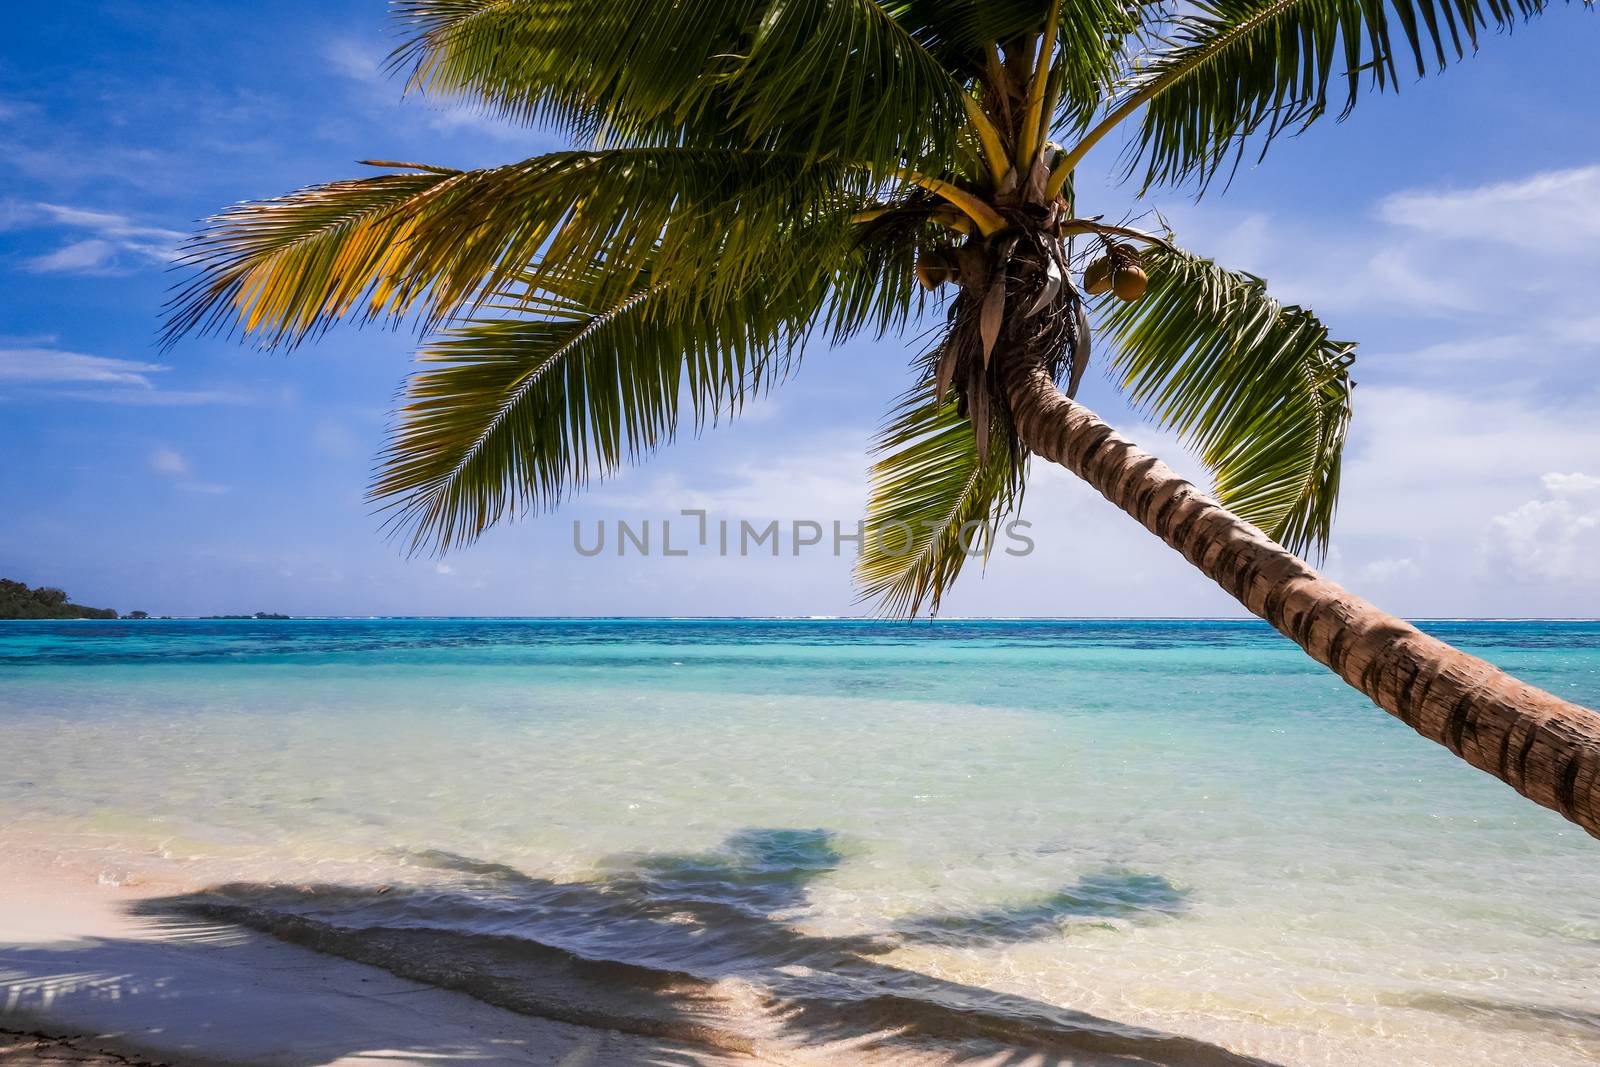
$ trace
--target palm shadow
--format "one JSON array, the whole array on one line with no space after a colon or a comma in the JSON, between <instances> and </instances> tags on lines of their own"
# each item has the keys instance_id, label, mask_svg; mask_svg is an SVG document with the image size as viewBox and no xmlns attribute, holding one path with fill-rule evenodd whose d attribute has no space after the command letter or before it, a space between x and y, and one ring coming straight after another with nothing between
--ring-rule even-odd
<instances>
[{"instance_id":1,"label":"palm shadow","mask_svg":"<svg viewBox=\"0 0 1600 1067\"><path fill-rule=\"evenodd\" d=\"M902 945L997 946L1051 936L1074 922L1153 922L1183 914L1188 895L1160 876L1110 869L1093 873L1041 899L979 913L920 916L893 924L880 934L840 936L807 932L799 921L813 885L844 863L835 835L828 830L755 828L738 831L709 853L612 856L595 880L563 882L533 877L512 867L446 852L409 853L410 862L450 875L444 882L413 888L236 884L146 903L143 912L160 916L200 916L260 929L289 941L387 969L396 975L459 991L510 1011L739 1052L806 1049L843 1052L847 1062L867 1062L877 1053L951 1063L1014 1064L1052 1062L1161 1065L1165 1067L1272 1067L1218 1046L896 966L880 958Z\"/></svg>"},{"instance_id":2,"label":"palm shadow","mask_svg":"<svg viewBox=\"0 0 1600 1067\"><path fill-rule=\"evenodd\" d=\"M955 947L978 947L1035 940L1081 924L1104 926L1117 922L1142 924L1180 915L1189 908L1189 890L1178 887L1161 875L1109 867L1086 874L1056 892L1006 907L973 912L913 917L892 927L899 940Z\"/></svg>"},{"instance_id":3,"label":"palm shadow","mask_svg":"<svg viewBox=\"0 0 1600 1067\"><path fill-rule=\"evenodd\" d=\"M280 1067L317 1067L334 1062L464 1063L476 1067L564 1067L569 1064L617 1063L641 1067L728 1067L738 1061L687 1042L556 1027L534 1019L524 1019L343 960L321 960L236 925L210 921L178 907L146 903L129 909L151 917L150 928L123 937L74 937L0 944L0 1047L0 1063L27 1065L112 1063L126 1067L269 1062Z\"/></svg>"}]
</instances>

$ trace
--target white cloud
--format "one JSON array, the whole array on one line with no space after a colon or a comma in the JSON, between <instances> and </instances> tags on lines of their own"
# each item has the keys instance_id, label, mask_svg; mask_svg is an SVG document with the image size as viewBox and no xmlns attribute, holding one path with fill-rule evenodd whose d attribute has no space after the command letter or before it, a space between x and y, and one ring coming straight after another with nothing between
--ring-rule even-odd
<instances>
[{"instance_id":1,"label":"white cloud","mask_svg":"<svg viewBox=\"0 0 1600 1067\"><path fill-rule=\"evenodd\" d=\"M1560 340L1589 347L1600 347L1600 315L1571 315L1563 318L1551 324L1553 336Z\"/></svg>"},{"instance_id":2,"label":"white cloud","mask_svg":"<svg viewBox=\"0 0 1600 1067\"><path fill-rule=\"evenodd\" d=\"M1524 323L1522 332L1477 334L1430 344L1410 351L1370 352L1359 366L1378 360L1386 367L1424 375L1442 383L1464 380L1478 382L1488 375L1508 376L1513 369L1519 379L1526 381L1530 370L1549 373L1570 364L1575 353L1588 352L1600 346L1600 338L1592 339L1575 331L1572 323L1561 317L1538 316L1535 321Z\"/></svg>"},{"instance_id":3,"label":"white cloud","mask_svg":"<svg viewBox=\"0 0 1600 1067\"><path fill-rule=\"evenodd\" d=\"M190 473L190 467L186 458L180 453L173 449L164 447L155 449L152 453L150 459L151 469L158 473L175 477L184 477Z\"/></svg>"},{"instance_id":4,"label":"white cloud","mask_svg":"<svg viewBox=\"0 0 1600 1067\"><path fill-rule=\"evenodd\" d=\"M151 377L172 370L164 364L91 355L46 347L30 346L0 348L0 386L8 385L63 399L142 406L185 406L250 403L252 399L242 394L216 390L179 390L159 388Z\"/></svg>"},{"instance_id":5,"label":"white cloud","mask_svg":"<svg viewBox=\"0 0 1600 1067\"><path fill-rule=\"evenodd\" d=\"M0 228L47 227L83 232L86 236L71 240L53 251L24 261L24 269L37 273L68 273L91 274L122 273L139 264L166 264L174 259L185 235L180 231L138 223L126 215L109 212L42 202L23 204L13 202L5 206Z\"/></svg>"},{"instance_id":6,"label":"white cloud","mask_svg":"<svg viewBox=\"0 0 1600 1067\"><path fill-rule=\"evenodd\" d=\"M119 388L115 389L86 389L54 392L50 394L64 399L141 407L185 407L219 405L248 405L256 402L256 398L240 392L224 390L177 390L160 388L140 389Z\"/></svg>"},{"instance_id":7,"label":"white cloud","mask_svg":"<svg viewBox=\"0 0 1600 1067\"><path fill-rule=\"evenodd\" d=\"M1527 499L1529 486L1539 484L1545 473L1579 458L1600 455L1600 430L1582 407L1562 409L1510 395L1470 397L1434 390L1400 387L1366 387L1357 390L1356 413L1347 450L1336 535L1355 565L1383 558L1418 558L1418 542L1436 547L1439 558L1430 560L1431 571L1450 574L1468 561L1472 545L1491 516L1507 512Z\"/></svg>"},{"instance_id":8,"label":"white cloud","mask_svg":"<svg viewBox=\"0 0 1600 1067\"><path fill-rule=\"evenodd\" d=\"M1591 206L1600 198L1600 164L1537 173L1513 180L1456 189L1409 189L1380 198L1365 225L1358 216L1333 224L1309 211L1281 216L1179 207L1174 213L1186 245L1217 254L1219 261L1267 276L1275 296L1313 307L1337 320L1380 314L1409 320L1428 329L1435 344L1485 347L1484 337L1513 335L1526 344L1526 357L1545 364L1564 347L1600 345L1600 319L1595 315L1590 280L1600 263L1600 215ZM1465 338L1436 337L1446 329ZM1485 323L1499 323L1489 334Z\"/></svg>"},{"instance_id":9,"label":"white cloud","mask_svg":"<svg viewBox=\"0 0 1600 1067\"><path fill-rule=\"evenodd\" d=\"M1600 514L1600 479L1571 466L1600 454L1600 431L1584 402L1561 405L1504 391L1471 397L1435 389L1366 386L1358 390L1356 414L1346 458L1340 510L1334 532L1341 558L1327 569L1356 592L1370 594L1382 607L1405 614L1443 616L1586 615L1600 599L1600 567L1582 565L1584 551L1600 552L1585 524Z\"/></svg>"},{"instance_id":10,"label":"white cloud","mask_svg":"<svg viewBox=\"0 0 1600 1067\"><path fill-rule=\"evenodd\" d=\"M740 458L691 486L674 476L652 476L644 472L626 471L587 498L595 505L617 511L674 517L683 509L702 509L712 517L725 517L732 520L805 519L827 522L835 518L852 521L861 514L865 503L867 459L863 450L870 433L842 432L831 440L809 442L805 452L768 459Z\"/></svg>"},{"instance_id":11,"label":"white cloud","mask_svg":"<svg viewBox=\"0 0 1600 1067\"><path fill-rule=\"evenodd\" d=\"M1567 496L1590 493L1600 489L1600 478L1579 472L1569 473L1558 473L1552 472L1544 475L1541 480L1546 490L1554 496Z\"/></svg>"},{"instance_id":12,"label":"white cloud","mask_svg":"<svg viewBox=\"0 0 1600 1067\"><path fill-rule=\"evenodd\" d=\"M26 268L35 273L89 273L101 271L111 263L116 254L116 246L107 241L99 239L87 239L69 244L50 253L26 260Z\"/></svg>"},{"instance_id":13,"label":"white cloud","mask_svg":"<svg viewBox=\"0 0 1600 1067\"><path fill-rule=\"evenodd\" d=\"M169 447L159 447L153 450L149 458L149 464L152 471L172 481L175 487L185 492L214 495L230 492L229 486L195 479L190 461L183 454Z\"/></svg>"},{"instance_id":14,"label":"white cloud","mask_svg":"<svg viewBox=\"0 0 1600 1067\"><path fill-rule=\"evenodd\" d=\"M1493 242L1547 254L1554 251L1580 251L1592 254L1600 233L1600 216L1593 208L1600 196L1600 164L1538 173L1522 179L1459 190L1412 190L1393 194L1381 202L1378 215L1387 223L1420 231L1430 237ZM1541 269L1538 264L1530 264L1532 271Z\"/></svg>"},{"instance_id":15,"label":"white cloud","mask_svg":"<svg viewBox=\"0 0 1600 1067\"><path fill-rule=\"evenodd\" d=\"M103 357L45 348L0 348L0 382L16 382L34 384L111 384L153 388L148 375L169 370L168 366L152 363Z\"/></svg>"},{"instance_id":16,"label":"white cloud","mask_svg":"<svg viewBox=\"0 0 1600 1067\"><path fill-rule=\"evenodd\" d=\"M1422 576L1422 569L1411 557L1403 558L1385 558L1373 561L1362 566L1358 572L1360 581L1364 584L1389 585L1404 581L1414 580Z\"/></svg>"},{"instance_id":17,"label":"white cloud","mask_svg":"<svg viewBox=\"0 0 1600 1067\"><path fill-rule=\"evenodd\" d=\"M455 570L450 564L440 562L436 564L434 568L436 574L443 576L449 576L454 574Z\"/></svg>"},{"instance_id":18,"label":"white cloud","mask_svg":"<svg viewBox=\"0 0 1600 1067\"><path fill-rule=\"evenodd\" d=\"M383 70L383 52L351 38L336 38L328 43L324 50L324 55L338 73L352 80L367 83L382 83L384 79Z\"/></svg>"},{"instance_id":19,"label":"white cloud","mask_svg":"<svg viewBox=\"0 0 1600 1067\"><path fill-rule=\"evenodd\" d=\"M498 140L525 143L529 135L526 127L504 121L480 109L444 98L430 97L417 93L403 98L403 79L388 71L385 52L363 41L350 38L335 38L324 47L324 54L335 70L360 86L369 109L380 110L390 119L403 103L407 113L420 119L432 130L447 134L460 133L485 136Z\"/></svg>"},{"instance_id":20,"label":"white cloud","mask_svg":"<svg viewBox=\"0 0 1600 1067\"><path fill-rule=\"evenodd\" d=\"M1525 582L1600 582L1600 479L1582 474L1546 474L1542 480L1551 497L1532 500L1494 518L1482 550L1484 564L1492 573L1503 574Z\"/></svg>"},{"instance_id":21,"label":"white cloud","mask_svg":"<svg viewBox=\"0 0 1600 1067\"><path fill-rule=\"evenodd\" d=\"M114 213L41 202L37 206L44 215L60 225L87 230L106 237L133 242L153 242L163 246L183 241L186 235L180 231L137 224L124 215ZM154 252L157 245L135 245Z\"/></svg>"},{"instance_id":22,"label":"white cloud","mask_svg":"<svg viewBox=\"0 0 1600 1067\"><path fill-rule=\"evenodd\" d=\"M1468 311L1474 308L1474 296L1470 288L1446 272L1437 269L1415 250L1392 246L1379 249L1371 255L1353 277L1352 296L1380 297L1388 303L1435 311Z\"/></svg>"},{"instance_id":23,"label":"white cloud","mask_svg":"<svg viewBox=\"0 0 1600 1067\"><path fill-rule=\"evenodd\" d=\"M1222 213L1189 216L1190 208L1177 213L1177 231L1184 245L1213 257L1223 265L1266 277L1273 295L1284 302L1310 307L1335 319L1374 311L1398 310L1411 317L1449 317L1454 320L1479 307L1477 267L1434 255L1429 243L1410 234L1380 227L1346 228L1331 232L1301 219L1271 218L1258 213L1230 218Z\"/></svg>"}]
</instances>

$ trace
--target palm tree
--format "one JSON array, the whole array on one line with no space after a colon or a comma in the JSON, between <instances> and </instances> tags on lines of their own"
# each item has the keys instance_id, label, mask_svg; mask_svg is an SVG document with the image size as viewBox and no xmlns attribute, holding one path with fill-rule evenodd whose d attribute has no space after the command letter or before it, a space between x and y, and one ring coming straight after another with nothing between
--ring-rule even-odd
<instances>
[{"instance_id":1,"label":"palm tree","mask_svg":"<svg viewBox=\"0 0 1600 1067\"><path fill-rule=\"evenodd\" d=\"M1309 310L1274 302L1258 278L1224 269L1073 195L1074 170L1113 129L1128 131L1127 172L1141 187L1207 187L1242 158L1370 93L1464 56L1481 35L1542 11L1546 0L805 0L394 0L402 42L391 58L411 88L468 100L508 120L559 127L585 146L478 171L374 161L385 172L235 206L213 218L187 249L193 273L169 305L167 342L193 331L236 329L266 346L294 346L340 321L416 321L428 336L371 491L415 549L449 550L505 518L549 509L589 482L723 416L788 374L804 342L901 331L932 303L945 319L879 441L858 576L861 593L897 615L936 609L972 548L985 549L1020 500L1030 455L1068 467L1312 656L1420 733L1600 836L1600 718L1433 639L1322 578L1294 553L1323 551L1333 519L1351 397L1353 345L1335 340ZM1123 438L1073 398L1098 332L1110 371L1143 411L1190 442L1215 478L1210 497Z\"/></svg>"}]
</instances>

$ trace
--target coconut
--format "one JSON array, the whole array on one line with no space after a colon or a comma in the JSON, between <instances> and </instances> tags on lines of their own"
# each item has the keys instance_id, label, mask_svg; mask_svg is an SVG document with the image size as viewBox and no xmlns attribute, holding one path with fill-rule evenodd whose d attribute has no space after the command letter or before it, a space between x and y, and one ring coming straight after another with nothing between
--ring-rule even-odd
<instances>
[{"instance_id":1,"label":"coconut","mask_svg":"<svg viewBox=\"0 0 1600 1067\"><path fill-rule=\"evenodd\" d=\"M1091 262L1083 274L1083 289L1089 295L1099 295L1109 291L1113 288L1112 275L1112 264L1110 258L1102 257Z\"/></svg>"},{"instance_id":2,"label":"coconut","mask_svg":"<svg viewBox=\"0 0 1600 1067\"><path fill-rule=\"evenodd\" d=\"M1111 288L1118 298L1127 302L1136 301L1144 295L1148 285L1148 277L1143 270L1138 249L1132 244L1125 243L1115 246L1111 253L1112 266L1111 277Z\"/></svg>"},{"instance_id":3,"label":"coconut","mask_svg":"<svg viewBox=\"0 0 1600 1067\"><path fill-rule=\"evenodd\" d=\"M1148 277L1140 266L1132 266L1117 270L1112 288L1117 297L1126 302L1136 301L1144 295L1148 284Z\"/></svg>"},{"instance_id":4,"label":"coconut","mask_svg":"<svg viewBox=\"0 0 1600 1067\"><path fill-rule=\"evenodd\" d=\"M919 256L916 266L916 274L919 282L925 290L932 291L951 281L956 280L958 273L950 255L942 249L926 250Z\"/></svg>"}]
</instances>

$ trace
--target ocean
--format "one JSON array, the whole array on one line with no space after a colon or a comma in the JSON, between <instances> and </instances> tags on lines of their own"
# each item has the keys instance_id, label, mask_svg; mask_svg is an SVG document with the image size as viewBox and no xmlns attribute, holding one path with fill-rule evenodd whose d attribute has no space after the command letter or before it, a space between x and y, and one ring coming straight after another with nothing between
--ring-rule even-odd
<instances>
[{"instance_id":1,"label":"ocean","mask_svg":"<svg viewBox=\"0 0 1600 1067\"><path fill-rule=\"evenodd\" d=\"M0 849L37 851L106 881L166 886L158 906L229 919L521 1011L804 1059L830 1053L842 1061L1468 1066L1600 1064L1600 843L1393 721L1260 623L1203 621L451 620L0 622ZM1438 622L1425 629L1569 700L1600 707L1600 623Z\"/></svg>"}]
</instances>

